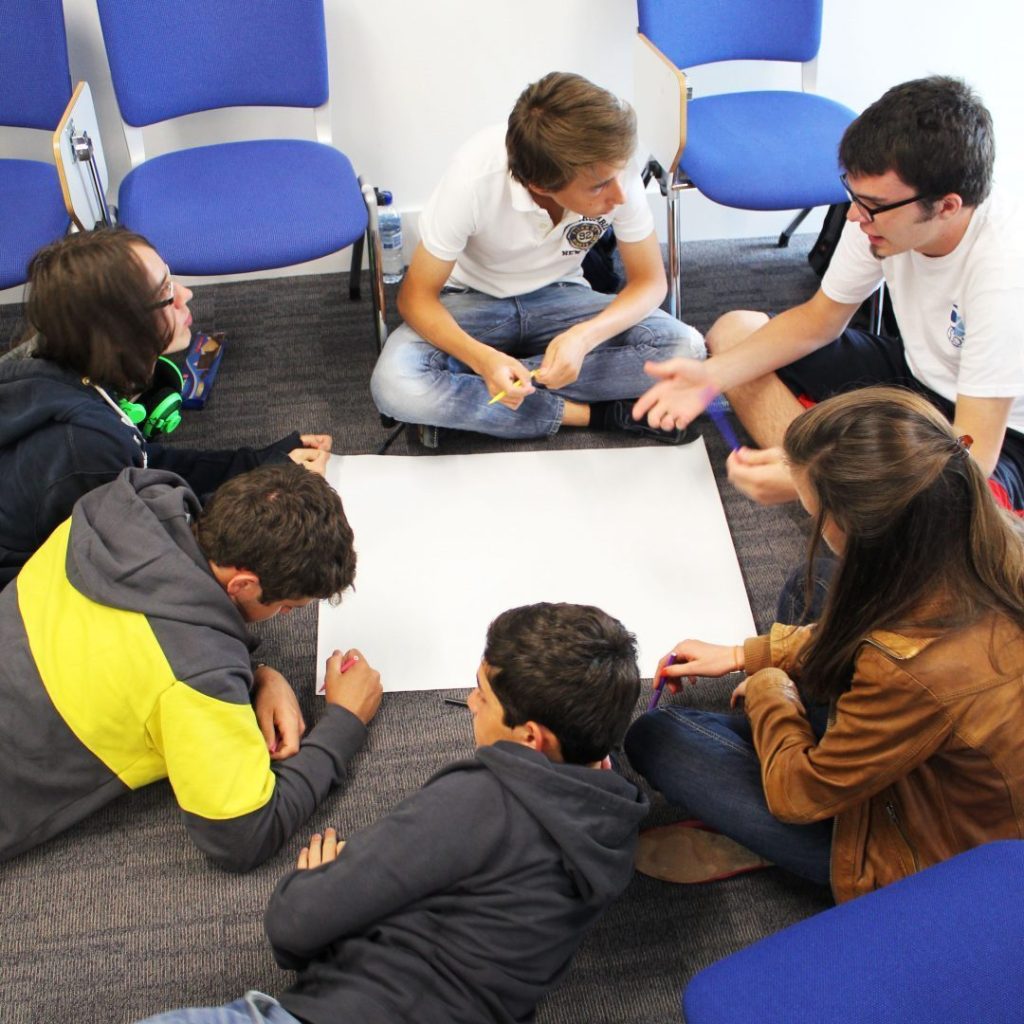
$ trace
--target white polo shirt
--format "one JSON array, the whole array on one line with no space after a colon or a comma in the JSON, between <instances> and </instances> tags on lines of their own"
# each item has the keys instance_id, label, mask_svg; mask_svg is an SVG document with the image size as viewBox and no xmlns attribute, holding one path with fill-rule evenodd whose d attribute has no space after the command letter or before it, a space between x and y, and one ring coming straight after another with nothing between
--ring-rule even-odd
<instances>
[{"instance_id":1,"label":"white polo shirt","mask_svg":"<svg viewBox=\"0 0 1024 1024\"><path fill-rule=\"evenodd\" d=\"M437 259L456 262L449 283L469 287L498 298L524 294L559 281L577 281L586 285L581 268L584 256L608 226L614 224L617 238L624 243L642 241L654 231L653 219L645 195L638 162L634 158L622 179L627 201L604 216L592 219L566 209L558 225L552 225L551 217L509 173L505 142L506 125L500 124L481 131L461 147L422 212L419 223L422 245Z\"/></svg>"},{"instance_id":2,"label":"white polo shirt","mask_svg":"<svg viewBox=\"0 0 1024 1024\"><path fill-rule=\"evenodd\" d=\"M966 233L951 254L932 258L912 250L879 260L872 255L866 235L857 223L848 222L821 285L825 294L838 303L860 304L885 278L902 338L907 362L915 378L952 403L960 395L967 397L1014 397L1008 426L1024 434L1024 209L1018 201L995 190L974 212Z\"/></svg>"}]
</instances>

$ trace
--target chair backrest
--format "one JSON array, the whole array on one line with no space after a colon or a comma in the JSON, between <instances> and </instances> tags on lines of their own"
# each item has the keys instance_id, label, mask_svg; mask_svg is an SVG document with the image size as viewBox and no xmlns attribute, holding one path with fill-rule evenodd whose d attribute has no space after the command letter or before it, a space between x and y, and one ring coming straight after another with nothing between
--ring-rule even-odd
<instances>
[{"instance_id":1,"label":"chair backrest","mask_svg":"<svg viewBox=\"0 0 1024 1024\"><path fill-rule=\"evenodd\" d=\"M0 0L0 125L53 131L60 120L71 96L71 85L64 18L61 0Z\"/></svg>"},{"instance_id":2,"label":"chair backrest","mask_svg":"<svg viewBox=\"0 0 1024 1024\"><path fill-rule=\"evenodd\" d=\"M125 123L137 127L198 111L237 106L277 106L318 108L328 100L327 44L322 0L137 0L98 0L98 10L116 97Z\"/></svg>"},{"instance_id":3,"label":"chair backrest","mask_svg":"<svg viewBox=\"0 0 1024 1024\"><path fill-rule=\"evenodd\" d=\"M823 0L638 0L639 31L680 68L729 60L773 60L805 63L814 59L820 48Z\"/></svg>"}]
</instances>

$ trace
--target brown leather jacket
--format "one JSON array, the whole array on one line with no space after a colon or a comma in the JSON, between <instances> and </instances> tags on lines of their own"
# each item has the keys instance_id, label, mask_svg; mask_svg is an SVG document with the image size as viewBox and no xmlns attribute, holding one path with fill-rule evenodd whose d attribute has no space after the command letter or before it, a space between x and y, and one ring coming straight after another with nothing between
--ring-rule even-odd
<instances>
[{"instance_id":1,"label":"brown leather jacket","mask_svg":"<svg viewBox=\"0 0 1024 1024\"><path fill-rule=\"evenodd\" d=\"M880 631L869 636L857 654L851 688L836 701L826 733L819 742L807 723L793 680L797 655L809 638L810 628L774 625L769 635L748 640L744 646L748 679L744 706L751 723L769 810L781 821L803 823L835 818L830 864L832 889L837 902L852 899L989 840L1024 837L1024 633L1005 618L993 614L962 630L940 632L915 629L901 633Z\"/></svg>"}]
</instances>

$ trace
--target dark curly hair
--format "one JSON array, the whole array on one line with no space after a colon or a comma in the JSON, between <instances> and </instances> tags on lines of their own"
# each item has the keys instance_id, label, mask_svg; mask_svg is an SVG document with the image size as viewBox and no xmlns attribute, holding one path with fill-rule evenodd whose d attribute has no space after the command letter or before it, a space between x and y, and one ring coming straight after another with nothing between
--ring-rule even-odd
<instances>
[{"instance_id":1,"label":"dark curly hair","mask_svg":"<svg viewBox=\"0 0 1024 1024\"><path fill-rule=\"evenodd\" d=\"M511 728L532 720L550 729L559 740L562 756L567 763L588 764L598 761L621 742L640 692L636 639L620 622L596 607L562 603L540 603L511 609L498 616L488 627L484 656L491 688L504 709L504 723Z\"/></svg>"},{"instance_id":2,"label":"dark curly hair","mask_svg":"<svg viewBox=\"0 0 1024 1024\"><path fill-rule=\"evenodd\" d=\"M198 518L197 540L205 556L218 565L249 570L259 578L263 604L304 598L325 599L337 604L343 591L354 582L356 562L352 531L339 496L322 477L290 462L263 466L228 480L215 491Z\"/></svg>"}]
</instances>

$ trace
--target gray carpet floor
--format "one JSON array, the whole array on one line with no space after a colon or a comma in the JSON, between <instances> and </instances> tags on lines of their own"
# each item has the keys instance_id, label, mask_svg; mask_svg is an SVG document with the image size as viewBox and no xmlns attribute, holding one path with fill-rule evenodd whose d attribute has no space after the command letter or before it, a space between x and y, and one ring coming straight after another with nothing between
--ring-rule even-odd
<instances>
[{"instance_id":1,"label":"gray carpet floor","mask_svg":"<svg viewBox=\"0 0 1024 1024\"><path fill-rule=\"evenodd\" d=\"M277 879L291 866L299 841L247 876L228 875L209 865L188 842L168 786L159 783L117 802L48 845L0 866L0 1019L7 1024L46 1024L71 1020L119 1024L179 1005L209 1005L231 1000L250 987L277 994L292 978L275 967L262 933L262 910ZM350 304L344 275L329 275L198 287L192 306L197 327L227 331L229 347L207 408L190 414L172 441L188 447L223 447L268 442L294 428L333 434L338 453L372 453L385 437L366 387L375 356L368 299ZM588 937L563 984L538 1008L540 1024L660 1024L679 1020L679 994L691 976L712 962L831 904L828 894L775 868L708 885L673 886L639 876ZM436 693L386 694L366 747L352 765L349 778L316 813L303 834L334 824L343 836L379 817L447 761L472 750L472 730L464 709L443 704ZM688 244L683 259L684 318L705 331L718 314L733 307L777 311L812 294L818 282L805 260L812 236L797 236L789 250L777 250L770 239ZM733 491L724 478L725 445L704 417L700 419L759 629L770 623L778 588L804 549L806 522L797 508L760 509ZM265 659L283 670L300 692L307 720L314 720L316 611L313 607L263 625ZM566 430L552 440L521 447L570 448L637 444L621 435ZM671 699L724 710L734 678L704 682ZM443 434L442 453L506 451L513 446L482 437ZM0 349L21 331L19 306L0 306ZM686 816L653 794L651 824ZM672 511L652 509L650 527L672 536ZM390 451L432 457L405 434ZM680 545L699 543L699 538L679 536ZM416 519L414 495L405 514ZM681 588L702 582L682 579Z\"/></svg>"}]
</instances>

